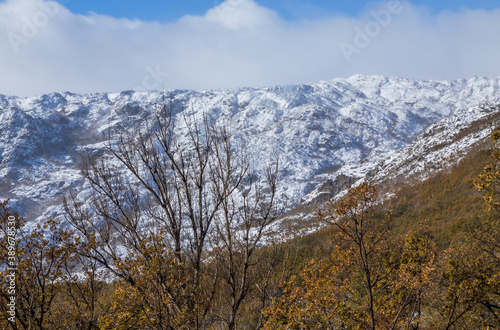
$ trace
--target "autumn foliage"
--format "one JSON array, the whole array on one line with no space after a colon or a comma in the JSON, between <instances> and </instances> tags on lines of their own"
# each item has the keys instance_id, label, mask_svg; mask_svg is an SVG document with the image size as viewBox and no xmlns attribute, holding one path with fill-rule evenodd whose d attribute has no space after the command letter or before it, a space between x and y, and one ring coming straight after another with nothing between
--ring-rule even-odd
<instances>
[{"instance_id":1,"label":"autumn foliage","mask_svg":"<svg viewBox=\"0 0 500 330\"><path fill-rule=\"evenodd\" d=\"M284 295L265 311L268 316L266 328L272 329L276 328L361 329L376 328L397 329L419 323L421 318L421 301L430 285L430 276L434 268L434 256L425 238L412 235L407 236L401 247L388 240L390 216L389 212L376 212L376 188L365 182L351 190L343 201L332 205L325 211L320 211L320 216L334 227L331 236L333 248L329 258L321 260L312 260L300 273L284 285Z\"/></svg>"},{"instance_id":2,"label":"autumn foliage","mask_svg":"<svg viewBox=\"0 0 500 330\"><path fill-rule=\"evenodd\" d=\"M489 162L488 157L476 157L431 180L400 188L391 200L383 200L378 188L364 181L350 188L345 197L321 207L317 215L324 229L306 236L276 242L269 238L270 229L281 214L275 202L279 163L273 160L257 180L246 159L235 158L229 132L205 118L197 122L187 118L185 123L191 138L189 147L180 148L170 118L163 108L144 135L140 129L109 146L109 155L88 155L82 171L93 191L84 202L71 194L64 202L68 220L66 226L52 220L33 226L10 210L8 202L0 203L1 241L0 256L3 279L9 274L9 252L14 248L16 259L15 295L16 321L9 320L7 313L12 296L8 281L3 281L0 294L0 326L7 329L380 329L500 329L500 222L499 217L500 153L494 145L493 162L485 166L480 161ZM9 224L16 225L15 247L9 250ZM478 188L493 211L484 213L478 202L481 197ZM493 133L495 143L500 137L500 130Z\"/></svg>"}]
</instances>

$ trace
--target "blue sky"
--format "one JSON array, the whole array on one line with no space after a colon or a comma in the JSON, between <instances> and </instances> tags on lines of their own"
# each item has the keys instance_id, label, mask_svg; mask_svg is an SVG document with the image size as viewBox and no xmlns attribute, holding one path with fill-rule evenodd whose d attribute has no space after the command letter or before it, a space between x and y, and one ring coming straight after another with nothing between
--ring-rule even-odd
<instances>
[{"instance_id":1,"label":"blue sky","mask_svg":"<svg viewBox=\"0 0 500 330\"><path fill-rule=\"evenodd\" d=\"M60 91L85 93L111 91L164 89L213 89L310 83L358 74L394 76L418 79L465 79L477 76L500 77L500 2L480 0L470 1L390 0L373 1L351 0L208 0L204 1L184 0L167 1L95 0L0 0L0 94L25 96Z\"/></svg>"},{"instance_id":2,"label":"blue sky","mask_svg":"<svg viewBox=\"0 0 500 330\"><path fill-rule=\"evenodd\" d=\"M58 2L63 4L74 13L86 14L92 12L119 18L124 17L132 19L136 18L149 21L172 22L187 14L192 15L201 15L214 6L220 4L222 0L122 0L63 0ZM353 16L357 15L376 1L358 0L279 0L258 0L256 2L277 12L282 17L288 20L323 18L332 15L340 14ZM490 10L499 6L496 0L412 0L411 3L420 6L425 6L435 13L445 10L457 11L465 8Z\"/></svg>"}]
</instances>

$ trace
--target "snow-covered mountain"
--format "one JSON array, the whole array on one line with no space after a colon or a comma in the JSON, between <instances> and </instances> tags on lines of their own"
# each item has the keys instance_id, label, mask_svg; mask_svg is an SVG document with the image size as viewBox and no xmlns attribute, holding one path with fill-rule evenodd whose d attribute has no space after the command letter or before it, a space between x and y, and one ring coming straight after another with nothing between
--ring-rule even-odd
<instances>
[{"instance_id":1,"label":"snow-covered mountain","mask_svg":"<svg viewBox=\"0 0 500 330\"><path fill-rule=\"evenodd\" d=\"M429 126L424 132L417 136L413 143L392 153L383 160L371 159L366 160L359 164L346 164L330 174L324 183L302 198L301 202L305 205L317 205L327 200L340 197L346 192L349 185L355 185L365 179L372 183L392 186L397 182L402 180L408 184L412 180L424 180L439 172L447 169L456 164L472 151L482 147L484 143L489 141L492 130L500 124L500 104L484 104L460 111Z\"/></svg>"},{"instance_id":2,"label":"snow-covered mountain","mask_svg":"<svg viewBox=\"0 0 500 330\"><path fill-rule=\"evenodd\" d=\"M207 91L128 92L81 95L64 92L28 98L0 96L0 199L10 198L19 210L30 220L42 220L61 213L59 198L70 188L82 189L82 177L78 168L79 154L83 151L101 150L110 130L114 136L130 128L132 124L147 118L165 98L173 98L174 112L180 117L181 110L199 113L209 113L212 117L229 123L236 140L245 139L247 153L256 164L264 164L271 155L279 154L282 178L280 185L280 195L287 199L289 208L295 205L307 194L314 191L340 169L384 174L384 164L394 164L413 153L410 146L417 136L428 129L440 130L432 125L447 117L451 126L479 119L487 111L477 105L496 102L500 97L500 78L475 78L468 80L444 81L424 81L387 77L357 75L350 78L319 82L314 84ZM449 136L441 136L443 144Z\"/></svg>"}]
</instances>

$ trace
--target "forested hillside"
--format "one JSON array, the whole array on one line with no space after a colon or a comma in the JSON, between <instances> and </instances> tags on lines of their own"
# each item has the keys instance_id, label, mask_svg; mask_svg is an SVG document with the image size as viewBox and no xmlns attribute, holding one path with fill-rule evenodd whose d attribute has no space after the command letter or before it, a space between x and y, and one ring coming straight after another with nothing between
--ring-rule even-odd
<instances>
[{"instance_id":1,"label":"forested hillside","mask_svg":"<svg viewBox=\"0 0 500 330\"><path fill-rule=\"evenodd\" d=\"M220 198L220 208L207 210L220 217L211 225L210 212L201 208L192 214L191 236L183 238L189 243L171 244L177 223L171 222L146 232L136 225L139 212L159 217L155 208L147 209L130 194L116 195L113 186L122 184L103 158L88 159L83 172L96 193L89 197L94 209L86 210L75 200L68 199L65 205L72 225L63 228L53 221L48 221L29 231L23 229L24 221L19 215L10 212L7 202L1 205L3 231L15 218L17 240L15 250L18 271L15 281L16 323L7 319L11 294L7 285L2 286L2 325L18 329L36 328L59 329L251 329L255 328L278 329L327 328L370 329L465 329L498 328L500 324L500 264L499 259L500 225L498 211L498 130L493 132L494 141L477 144L462 161L448 169L435 174L423 181L410 177L393 185L374 186L365 181L350 189L343 199L318 206L316 220L324 224L323 229L305 236L282 240L287 236L264 239L266 229L279 215L279 209L273 207L277 164L271 164L266 173L267 187L256 185L255 192L242 195L245 203L236 207L236 199L229 198L237 182L247 180L244 172L230 172L229 143L220 127L206 126L214 139L203 140L213 153L192 150L170 158L178 183L188 179L192 184L173 186L174 195L157 196L160 202L179 202L175 194L190 196L203 181L183 174L182 155L199 154L198 163L190 163L198 174L208 164L212 198ZM145 152L155 139L168 143L169 130L160 130L157 136L145 136L137 145L125 139L113 150L132 171L140 160L132 157L133 150ZM157 175L157 183L166 182L154 164L162 159L158 154L145 153L151 176ZM9 231L4 231L2 261L8 262ZM90 218L90 211L106 220L99 225ZM207 202L203 196L192 195L193 201ZM173 150L164 145L167 154ZM175 219L174 211L168 219Z\"/></svg>"}]
</instances>

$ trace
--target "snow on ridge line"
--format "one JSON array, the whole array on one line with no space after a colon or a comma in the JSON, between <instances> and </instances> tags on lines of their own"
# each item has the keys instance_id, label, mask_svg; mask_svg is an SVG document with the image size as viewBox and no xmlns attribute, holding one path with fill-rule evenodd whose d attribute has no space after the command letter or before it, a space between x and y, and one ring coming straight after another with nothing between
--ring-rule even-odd
<instances>
[{"instance_id":1,"label":"snow on ridge line","mask_svg":"<svg viewBox=\"0 0 500 330\"><path fill-rule=\"evenodd\" d=\"M380 160L389 154L408 145L430 125L447 116L459 113L468 107L498 99L500 95L499 78L477 78L453 81L421 81L401 78L357 75L346 79L339 79L311 84L209 91L187 91L99 93L82 95L63 92L28 98L0 96L0 160L1 166L0 179L7 183L0 187L0 195L20 200L30 209L32 218L44 218L44 212L68 186L79 189L82 177L76 176L79 150L100 151L109 128L118 133L129 129L131 125L147 118L158 104L171 97L175 112L178 116L183 107L193 113L208 112L214 117L229 123L236 137L245 139L249 155L259 164L265 164L267 156L273 152L281 155L282 175L280 194L288 197L290 206L296 205L302 196L316 187L333 169L345 164L355 164L358 171L363 160Z\"/></svg>"},{"instance_id":2,"label":"snow on ridge line","mask_svg":"<svg viewBox=\"0 0 500 330\"><path fill-rule=\"evenodd\" d=\"M347 164L325 179L331 182L341 175L356 179L359 184L365 178L372 182L377 183L402 177L413 177L423 181L438 172L446 169L462 160L476 144L488 140L495 126L499 124L500 101L496 101L496 106L483 105L472 107L431 125L421 134L417 137L413 143L401 149L391 152L388 156L366 162L362 164ZM316 189L302 199L302 203L309 204L314 202L318 197L326 192ZM346 193L345 189L333 197L338 199ZM481 123L474 129L470 128L477 123Z\"/></svg>"}]
</instances>

